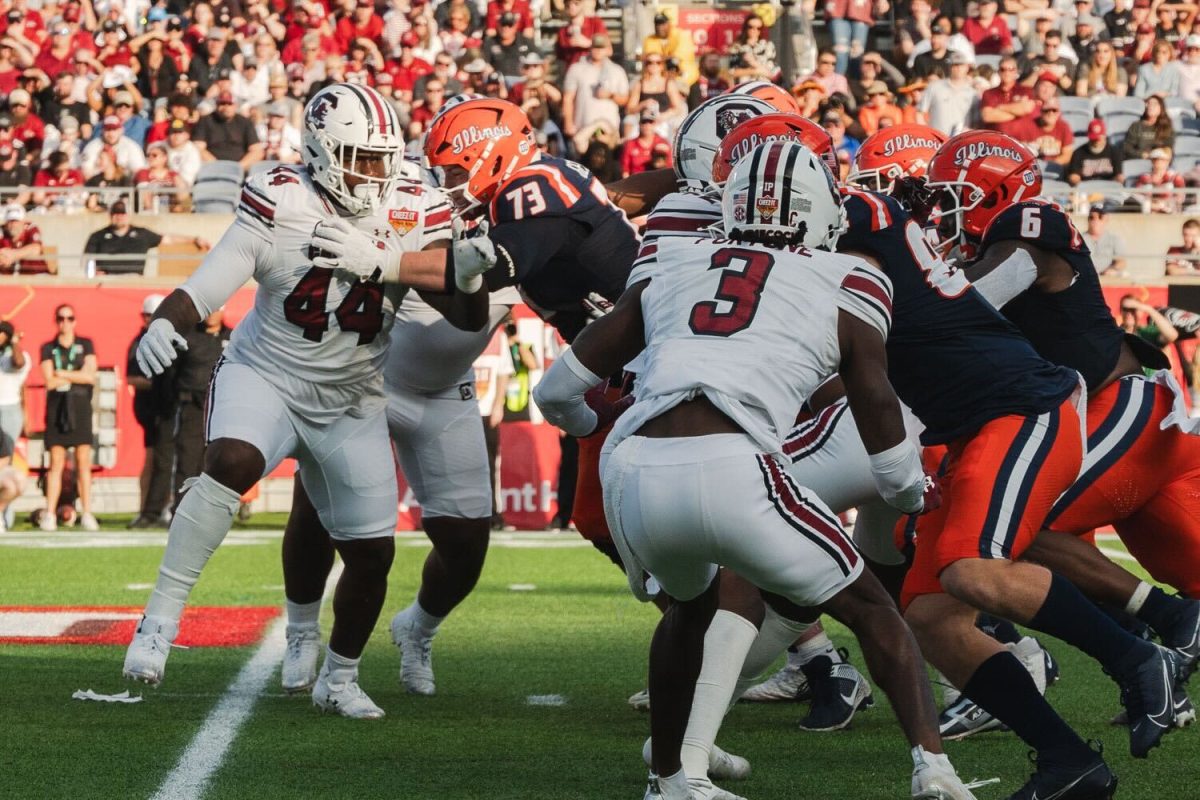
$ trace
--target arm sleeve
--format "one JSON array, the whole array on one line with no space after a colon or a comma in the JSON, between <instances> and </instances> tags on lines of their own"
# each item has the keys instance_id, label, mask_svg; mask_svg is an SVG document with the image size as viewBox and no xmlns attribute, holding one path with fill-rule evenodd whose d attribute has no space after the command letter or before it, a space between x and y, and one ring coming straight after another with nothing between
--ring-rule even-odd
<instances>
[{"instance_id":1,"label":"arm sleeve","mask_svg":"<svg viewBox=\"0 0 1200 800\"><path fill-rule=\"evenodd\" d=\"M994 308L999 309L1033 285L1037 278L1037 267L1030 253L1023 248L1018 247L1008 258L994 269L972 282L974 286Z\"/></svg>"},{"instance_id":2,"label":"arm sleeve","mask_svg":"<svg viewBox=\"0 0 1200 800\"><path fill-rule=\"evenodd\" d=\"M890 280L880 271L864 265L854 267L844 278L837 295L837 307L873 327L886 341L890 328L892 305L892 288Z\"/></svg>"},{"instance_id":3,"label":"arm sleeve","mask_svg":"<svg viewBox=\"0 0 1200 800\"><path fill-rule=\"evenodd\" d=\"M268 249L267 243L239 219L228 230L216 245L205 257L200 266L180 288L190 296L202 319L221 306L243 285L253 277L258 259L265 255Z\"/></svg>"}]
</instances>

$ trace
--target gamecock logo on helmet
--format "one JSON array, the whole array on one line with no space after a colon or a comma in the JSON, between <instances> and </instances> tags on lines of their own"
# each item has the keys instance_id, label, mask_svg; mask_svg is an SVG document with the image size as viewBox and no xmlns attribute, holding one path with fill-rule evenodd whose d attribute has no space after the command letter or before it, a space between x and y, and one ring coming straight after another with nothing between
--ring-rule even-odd
<instances>
[{"instance_id":1,"label":"gamecock logo on helmet","mask_svg":"<svg viewBox=\"0 0 1200 800\"><path fill-rule=\"evenodd\" d=\"M511 130L507 124L499 124L499 125L481 128L476 126L471 126L454 135L451 144L453 154L460 154L469 147L489 139L499 139L513 135Z\"/></svg>"},{"instance_id":2,"label":"gamecock logo on helmet","mask_svg":"<svg viewBox=\"0 0 1200 800\"><path fill-rule=\"evenodd\" d=\"M991 156L997 156L1020 164L1029 154L1024 155L1013 148L990 144L986 142L973 142L961 148L955 153L954 164L958 166L965 166L976 160Z\"/></svg>"},{"instance_id":3,"label":"gamecock logo on helmet","mask_svg":"<svg viewBox=\"0 0 1200 800\"><path fill-rule=\"evenodd\" d=\"M717 114L716 121L717 132L719 137L724 138L734 127L756 116L759 112L755 109L748 106L731 106L724 109Z\"/></svg>"},{"instance_id":4,"label":"gamecock logo on helmet","mask_svg":"<svg viewBox=\"0 0 1200 800\"><path fill-rule=\"evenodd\" d=\"M329 93L321 96L313 105L309 112L309 118L316 128L324 128L327 115L332 108L336 108L338 103L338 99L336 95Z\"/></svg>"}]
</instances>

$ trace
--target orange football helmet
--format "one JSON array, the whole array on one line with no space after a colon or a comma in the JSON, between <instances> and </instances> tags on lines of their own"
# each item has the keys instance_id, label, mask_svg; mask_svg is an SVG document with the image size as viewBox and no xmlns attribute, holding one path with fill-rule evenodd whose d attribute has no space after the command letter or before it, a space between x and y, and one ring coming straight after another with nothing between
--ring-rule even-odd
<instances>
[{"instance_id":1,"label":"orange football helmet","mask_svg":"<svg viewBox=\"0 0 1200 800\"><path fill-rule=\"evenodd\" d=\"M783 113L799 114L801 110L799 104L792 95L777 85L765 80L757 80L745 83L730 89L727 93L736 94L747 94L762 99Z\"/></svg>"},{"instance_id":2,"label":"orange football helmet","mask_svg":"<svg viewBox=\"0 0 1200 800\"><path fill-rule=\"evenodd\" d=\"M835 177L838 173L836 156L830 136L824 129L806 118L790 113L772 113L752 118L739 124L724 137L714 158L712 170L712 183L720 187L727 180L737 162L756 147L767 142L781 140L798 142L813 152L830 170Z\"/></svg>"},{"instance_id":3,"label":"orange football helmet","mask_svg":"<svg viewBox=\"0 0 1200 800\"><path fill-rule=\"evenodd\" d=\"M990 130L973 130L956 135L945 142L933 157L928 170L928 188L935 194L940 216L939 231L944 241L957 243L967 251L974 249L970 240L978 241L990 223L1001 211L1015 203L1039 196L1042 186L1042 177L1034 156L1025 146L1009 136Z\"/></svg>"},{"instance_id":4,"label":"orange football helmet","mask_svg":"<svg viewBox=\"0 0 1200 800\"><path fill-rule=\"evenodd\" d=\"M871 191L891 194L896 181L901 177L923 178L934 155L947 138L943 133L929 126L909 123L881 129L864 140L855 157L847 182Z\"/></svg>"},{"instance_id":5,"label":"orange football helmet","mask_svg":"<svg viewBox=\"0 0 1200 800\"><path fill-rule=\"evenodd\" d=\"M535 161L539 156L530 121L524 111L508 101L491 98L469 99L444 111L433 120L425 140L424 152L441 185L452 195L462 196L460 207L471 208L488 203L498 187L517 170ZM466 180L457 181L444 171L451 167L458 167L466 172Z\"/></svg>"}]
</instances>

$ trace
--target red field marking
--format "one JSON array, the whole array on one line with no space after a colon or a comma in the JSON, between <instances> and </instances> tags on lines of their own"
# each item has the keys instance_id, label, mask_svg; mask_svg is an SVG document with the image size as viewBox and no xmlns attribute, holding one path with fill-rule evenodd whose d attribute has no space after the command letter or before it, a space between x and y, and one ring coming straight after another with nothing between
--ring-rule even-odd
<instances>
[{"instance_id":1,"label":"red field marking","mask_svg":"<svg viewBox=\"0 0 1200 800\"><path fill-rule=\"evenodd\" d=\"M97 606L0 606L0 644L35 644L126 645L132 638L142 611L141 607ZM281 612L278 607L194 607L185 610L175 644L188 647L230 647L247 646L260 641L268 623Z\"/></svg>"}]
</instances>

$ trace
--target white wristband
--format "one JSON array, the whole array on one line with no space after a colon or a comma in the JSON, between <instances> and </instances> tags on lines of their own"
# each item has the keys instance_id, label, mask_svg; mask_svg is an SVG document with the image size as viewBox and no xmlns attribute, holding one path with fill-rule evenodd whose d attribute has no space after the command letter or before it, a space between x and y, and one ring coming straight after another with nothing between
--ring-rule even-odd
<instances>
[{"instance_id":1,"label":"white wristband","mask_svg":"<svg viewBox=\"0 0 1200 800\"><path fill-rule=\"evenodd\" d=\"M870 466L875 483L881 497L890 505L905 513L915 513L923 508L924 482L924 470L917 447L911 441L905 440L890 449L869 456Z\"/></svg>"},{"instance_id":2,"label":"white wristband","mask_svg":"<svg viewBox=\"0 0 1200 800\"><path fill-rule=\"evenodd\" d=\"M477 274L464 276L456 273L455 278L456 287L464 294L472 294L480 290L483 284L483 280L482 276Z\"/></svg>"}]
</instances>

